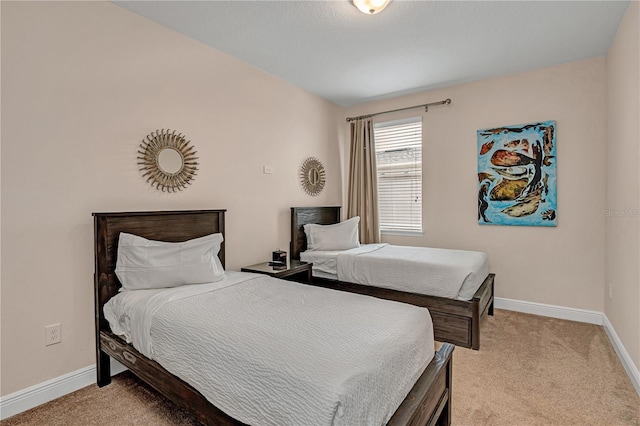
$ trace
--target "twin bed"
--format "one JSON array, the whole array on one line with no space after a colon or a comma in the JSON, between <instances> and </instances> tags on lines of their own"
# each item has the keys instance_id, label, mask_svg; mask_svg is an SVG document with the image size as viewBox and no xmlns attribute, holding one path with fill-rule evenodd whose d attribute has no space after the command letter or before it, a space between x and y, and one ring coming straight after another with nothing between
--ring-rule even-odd
<instances>
[{"instance_id":1,"label":"twin bed","mask_svg":"<svg viewBox=\"0 0 640 426\"><path fill-rule=\"evenodd\" d=\"M487 255L478 252L378 245L367 245L346 250L322 250L322 246L330 248L334 246L350 247L350 227L344 222L338 227L324 227L328 231L317 247L308 247L307 232L311 231L308 225L339 225L341 218L340 207L291 207L291 258L313 262L313 285L337 290L368 295L384 299L399 301L428 308L433 322L435 339L476 350L480 349L480 321L486 315L494 315L494 274L489 273ZM332 245L327 239L337 239Z\"/></svg>"},{"instance_id":2,"label":"twin bed","mask_svg":"<svg viewBox=\"0 0 640 426\"><path fill-rule=\"evenodd\" d=\"M122 244L128 240L141 241L139 250L178 250L183 257L182 247L218 234L213 271L224 266L224 210L191 211L112 213L94 213L95 237L95 292L97 379L99 387L110 383L110 357L116 359L161 393L194 414L205 424L219 425L262 424L348 425L365 424L416 425L451 424L451 369L453 345L445 343L435 352L433 325L428 311L420 307L285 281L261 275L236 272L217 274L214 281L197 283L190 279L197 268L185 268L177 274L179 283L156 286L141 279L133 289L121 267L130 248ZM162 280L162 275L130 267L126 272Z\"/></svg>"}]
</instances>

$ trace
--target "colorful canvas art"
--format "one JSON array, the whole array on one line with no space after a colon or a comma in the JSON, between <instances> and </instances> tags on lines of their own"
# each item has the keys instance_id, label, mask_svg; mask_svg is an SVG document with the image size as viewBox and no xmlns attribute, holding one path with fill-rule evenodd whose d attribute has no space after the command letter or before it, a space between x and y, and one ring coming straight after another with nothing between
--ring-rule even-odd
<instances>
[{"instance_id":1,"label":"colorful canvas art","mask_svg":"<svg viewBox=\"0 0 640 426\"><path fill-rule=\"evenodd\" d=\"M478 220L480 224L536 226L557 226L556 140L556 121L544 122L487 129L477 131L478 155Z\"/></svg>"}]
</instances>

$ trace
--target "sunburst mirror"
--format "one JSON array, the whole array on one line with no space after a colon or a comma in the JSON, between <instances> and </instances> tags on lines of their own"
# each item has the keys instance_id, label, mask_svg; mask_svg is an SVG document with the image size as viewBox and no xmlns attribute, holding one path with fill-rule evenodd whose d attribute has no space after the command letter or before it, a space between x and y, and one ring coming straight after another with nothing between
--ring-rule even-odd
<instances>
[{"instance_id":1,"label":"sunburst mirror","mask_svg":"<svg viewBox=\"0 0 640 426\"><path fill-rule=\"evenodd\" d=\"M308 157L303 163L300 169L300 173L299 175L302 187L309 195L316 196L323 190L325 183L325 172L323 164L317 159L313 157Z\"/></svg>"},{"instance_id":2,"label":"sunburst mirror","mask_svg":"<svg viewBox=\"0 0 640 426\"><path fill-rule=\"evenodd\" d=\"M140 145L141 150L138 151L138 164L143 175L152 186L164 192L175 192L183 189L190 184L196 174L198 164L195 150L181 133L167 129L161 129L147 135Z\"/></svg>"}]
</instances>

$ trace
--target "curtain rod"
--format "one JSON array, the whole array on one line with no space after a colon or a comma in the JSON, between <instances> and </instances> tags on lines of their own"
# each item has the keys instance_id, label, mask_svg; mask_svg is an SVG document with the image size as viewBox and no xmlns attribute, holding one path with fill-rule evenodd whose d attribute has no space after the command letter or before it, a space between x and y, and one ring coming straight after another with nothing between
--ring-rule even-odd
<instances>
[{"instance_id":1,"label":"curtain rod","mask_svg":"<svg viewBox=\"0 0 640 426\"><path fill-rule=\"evenodd\" d=\"M450 104L452 100L449 98L442 101L435 102L418 105L397 109L380 112L375 113L371 114L354 117L350 117L346 118L346 121L349 122L360 119L369 118L379 115L384 114L407 110L412 109L425 107L425 112L428 111L428 107L437 105Z\"/></svg>"}]
</instances>

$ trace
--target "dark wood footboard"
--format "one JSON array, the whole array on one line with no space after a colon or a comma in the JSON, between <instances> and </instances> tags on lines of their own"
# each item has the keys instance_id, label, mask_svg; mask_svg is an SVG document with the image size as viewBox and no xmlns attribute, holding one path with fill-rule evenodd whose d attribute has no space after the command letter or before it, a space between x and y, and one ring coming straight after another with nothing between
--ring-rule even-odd
<instances>
[{"instance_id":1,"label":"dark wood footboard","mask_svg":"<svg viewBox=\"0 0 640 426\"><path fill-rule=\"evenodd\" d=\"M416 305L427 307L431 314L434 324L434 333L436 340L450 342L460 346L480 350L480 324L483 317L488 314L493 316L494 292L494 274L489 274L474 296L470 301L463 301L429 296L414 299Z\"/></svg>"}]
</instances>

